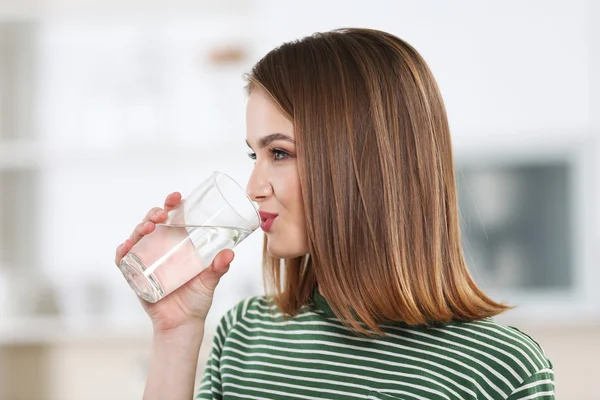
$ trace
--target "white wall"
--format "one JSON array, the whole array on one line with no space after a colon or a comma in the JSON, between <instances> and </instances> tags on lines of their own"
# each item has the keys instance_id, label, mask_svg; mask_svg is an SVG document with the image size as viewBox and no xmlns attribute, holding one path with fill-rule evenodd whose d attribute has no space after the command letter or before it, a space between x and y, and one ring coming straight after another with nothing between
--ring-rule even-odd
<instances>
[{"instance_id":1,"label":"white wall","mask_svg":"<svg viewBox=\"0 0 600 400\"><path fill-rule=\"evenodd\" d=\"M350 26L372 27L389 31L408 41L423 55L437 79L446 103L455 141L483 135L514 135L537 132L576 135L586 135L589 117L588 53L589 49L589 32L587 26L587 1L534 0L525 2L516 0L498 2L465 0L453 1L396 1L374 0L351 5L343 1L320 2L316 0L288 3L286 7L278 6L278 1L264 1L265 10L270 16L260 29L265 36L263 41L265 50L285 39L290 39L317 31Z\"/></svg>"}]
</instances>

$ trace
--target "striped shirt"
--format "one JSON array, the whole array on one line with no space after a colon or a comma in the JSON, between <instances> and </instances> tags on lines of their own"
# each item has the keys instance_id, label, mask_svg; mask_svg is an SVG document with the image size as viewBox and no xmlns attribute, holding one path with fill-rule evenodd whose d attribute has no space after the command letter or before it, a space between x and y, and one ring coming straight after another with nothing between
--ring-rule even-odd
<instances>
[{"instance_id":1,"label":"striped shirt","mask_svg":"<svg viewBox=\"0 0 600 400\"><path fill-rule=\"evenodd\" d=\"M304 306L296 317L286 318L263 296L246 299L224 315L215 333L211 354L196 399L315 399L444 400L507 399L511 400L554 399L554 376L551 363L535 341L515 328L503 326L490 319L470 322L454 322L438 327L418 327L397 323L382 326L386 335L374 338L359 336L342 324L321 295L316 291L311 304Z\"/></svg>"}]
</instances>

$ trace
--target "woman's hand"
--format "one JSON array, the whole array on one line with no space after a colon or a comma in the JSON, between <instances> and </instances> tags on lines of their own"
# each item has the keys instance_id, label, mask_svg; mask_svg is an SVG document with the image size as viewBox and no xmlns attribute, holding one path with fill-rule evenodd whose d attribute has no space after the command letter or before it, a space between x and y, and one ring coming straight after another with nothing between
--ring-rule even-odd
<instances>
[{"instance_id":1,"label":"woman's hand","mask_svg":"<svg viewBox=\"0 0 600 400\"><path fill-rule=\"evenodd\" d=\"M204 325L205 320L212 303L214 291L221 277L227 272L234 257L233 250L222 250L215 258L212 264L191 280L164 298L155 303L150 303L140 299L145 310L152 320L155 333L165 333L182 328ZM141 238L153 232L157 224L167 221L167 212L176 207L181 201L181 193L175 192L167 196L163 208L156 207L150 210L142 222L137 226L128 239L117 248L115 261L118 267L121 260Z\"/></svg>"}]
</instances>

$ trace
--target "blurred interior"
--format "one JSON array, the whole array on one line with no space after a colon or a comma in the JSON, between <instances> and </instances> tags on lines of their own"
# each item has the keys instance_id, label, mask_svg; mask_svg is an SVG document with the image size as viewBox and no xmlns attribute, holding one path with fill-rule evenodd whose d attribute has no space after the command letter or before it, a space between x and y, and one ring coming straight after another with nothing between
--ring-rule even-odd
<instances>
[{"instance_id":1,"label":"blurred interior","mask_svg":"<svg viewBox=\"0 0 600 400\"><path fill-rule=\"evenodd\" d=\"M165 194L177 190L185 194L213 170L222 170L244 184L253 168L244 143L245 101L242 76L263 54L283 41L338 27L357 26L387 30L407 40L423 55L436 77L446 104L453 136L465 249L474 278L496 299L518 306L498 319L523 330L537 339L555 365L558 399L599 399L593 383L600 373L600 295L595 284L600 278L597 258L600 243L600 3L592 0L470 1L314 1L230 0L217 2L182 0L143 2L136 0L1 0L0 5L0 400L141 399L150 348L151 328L135 296L114 264L114 251L149 208L162 204ZM234 264L218 289L200 359L200 375L213 329L221 314L244 297L262 293L261 266L262 235L257 232L237 247Z\"/></svg>"}]
</instances>

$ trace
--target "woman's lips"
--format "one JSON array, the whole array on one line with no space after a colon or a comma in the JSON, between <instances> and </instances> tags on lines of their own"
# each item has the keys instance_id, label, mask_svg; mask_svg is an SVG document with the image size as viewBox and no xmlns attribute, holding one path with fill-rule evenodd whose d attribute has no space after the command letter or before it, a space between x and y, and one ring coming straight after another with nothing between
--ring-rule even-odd
<instances>
[{"instance_id":1,"label":"woman's lips","mask_svg":"<svg viewBox=\"0 0 600 400\"><path fill-rule=\"evenodd\" d=\"M275 219L278 215L278 214L271 213L263 211L259 211L259 214L261 218L261 228L263 231L268 232L271 228Z\"/></svg>"}]
</instances>

